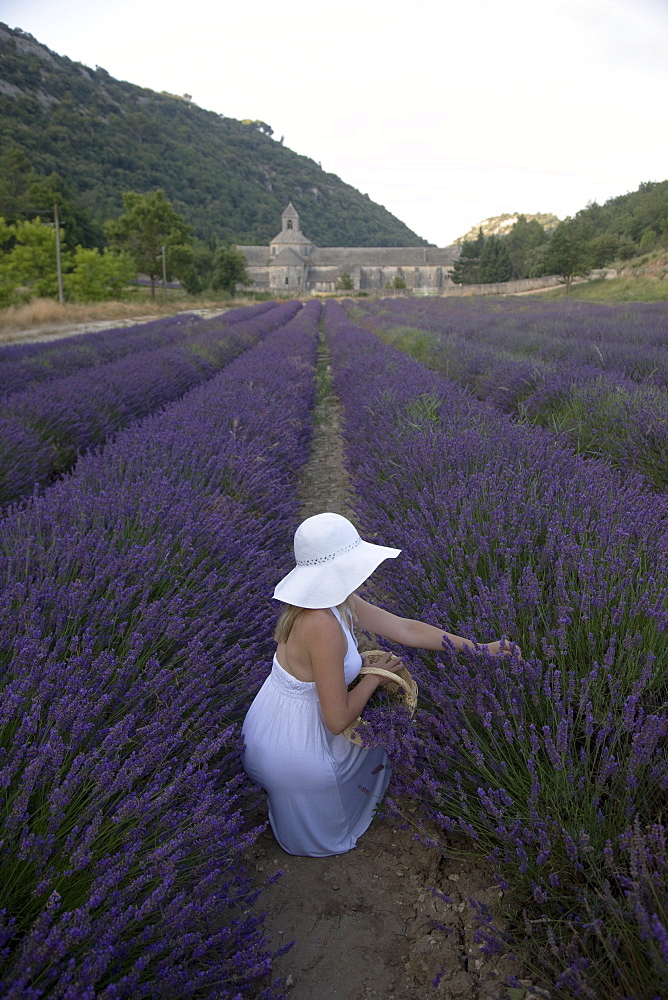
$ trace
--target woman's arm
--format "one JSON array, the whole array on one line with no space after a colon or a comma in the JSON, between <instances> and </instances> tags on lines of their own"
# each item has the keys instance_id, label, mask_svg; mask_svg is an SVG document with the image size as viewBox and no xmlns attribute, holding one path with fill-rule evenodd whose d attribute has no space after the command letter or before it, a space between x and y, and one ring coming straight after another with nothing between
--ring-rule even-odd
<instances>
[{"instance_id":1,"label":"woman's arm","mask_svg":"<svg viewBox=\"0 0 668 1000\"><path fill-rule=\"evenodd\" d=\"M480 645L460 636L446 632L436 627L417 620L402 618L375 606L362 599L358 595L354 595L356 618L361 629L374 633L406 646L435 650L443 650L443 638L448 640L458 652L467 648L475 651ZM495 654L500 652L501 641L496 641L485 645L489 652ZM510 644L506 642L506 647L510 652Z\"/></svg>"},{"instance_id":2,"label":"woman's arm","mask_svg":"<svg viewBox=\"0 0 668 1000\"><path fill-rule=\"evenodd\" d=\"M329 611L319 610L306 615L300 630L301 636L308 649L318 696L325 725L334 734L340 734L358 717L371 696L382 682L378 676L365 675L349 693L345 681L343 662L345 651L343 644L345 640L339 623Z\"/></svg>"}]
</instances>

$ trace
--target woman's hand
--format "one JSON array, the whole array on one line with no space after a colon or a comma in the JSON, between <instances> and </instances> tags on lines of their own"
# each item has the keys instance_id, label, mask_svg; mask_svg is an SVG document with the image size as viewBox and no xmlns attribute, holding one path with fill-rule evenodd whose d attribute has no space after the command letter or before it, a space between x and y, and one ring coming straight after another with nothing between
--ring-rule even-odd
<instances>
[{"instance_id":1,"label":"woman's hand","mask_svg":"<svg viewBox=\"0 0 668 1000\"><path fill-rule=\"evenodd\" d=\"M509 656L517 654L518 658L522 659L520 647L515 643L513 643L506 639L507 640L500 640L490 643L485 643L483 648L486 648L489 653L493 655L504 655Z\"/></svg>"},{"instance_id":2,"label":"woman's hand","mask_svg":"<svg viewBox=\"0 0 668 1000\"><path fill-rule=\"evenodd\" d=\"M401 659L394 654L387 652L379 659L370 664L366 656L362 655L362 666L368 666L372 665L395 673L403 667L403 663ZM391 682L391 678L386 678L381 676L375 675L379 687Z\"/></svg>"}]
</instances>

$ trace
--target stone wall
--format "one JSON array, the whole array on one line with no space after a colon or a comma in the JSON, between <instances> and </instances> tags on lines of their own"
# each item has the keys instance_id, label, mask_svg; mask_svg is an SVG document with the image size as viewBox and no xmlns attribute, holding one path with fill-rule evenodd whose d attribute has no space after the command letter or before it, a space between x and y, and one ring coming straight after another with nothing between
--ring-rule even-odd
<instances>
[{"instance_id":1,"label":"stone wall","mask_svg":"<svg viewBox=\"0 0 668 1000\"><path fill-rule=\"evenodd\" d=\"M450 277L450 268L442 267L352 267L347 271L335 266L306 267L246 267L253 286L257 291L270 290L278 293L297 292L330 293L337 290L337 282L343 273L350 274L355 291L377 292L386 295L396 294L429 295L468 297L478 295L497 295L516 294L563 285L563 280L555 275L529 279L522 279L501 283L462 285L454 284ZM395 277L402 279L406 285L406 289L394 289L392 285Z\"/></svg>"},{"instance_id":2,"label":"stone wall","mask_svg":"<svg viewBox=\"0 0 668 1000\"><path fill-rule=\"evenodd\" d=\"M294 292L300 294L308 290L306 279L306 273L307 269L302 265L286 265L273 267L269 269L269 286L272 291L279 292ZM259 284L256 281L255 286L259 288Z\"/></svg>"},{"instance_id":3,"label":"stone wall","mask_svg":"<svg viewBox=\"0 0 668 1000\"><path fill-rule=\"evenodd\" d=\"M534 278L519 279L506 282L464 285L455 284L451 282L442 288L439 293L444 296L462 296L514 294L541 289L560 286L564 284L563 279L555 275Z\"/></svg>"},{"instance_id":4,"label":"stone wall","mask_svg":"<svg viewBox=\"0 0 668 1000\"><path fill-rule=\"evenodd\" d=\"M424 294L435 294L444 293L444 289L451 284L450 274L451 266L391 266L366 266L359 268L359 286L356 282L355 287L364 290L383 291L397 279L404 282L407 289Z\"/></svg>"}]
</instances>

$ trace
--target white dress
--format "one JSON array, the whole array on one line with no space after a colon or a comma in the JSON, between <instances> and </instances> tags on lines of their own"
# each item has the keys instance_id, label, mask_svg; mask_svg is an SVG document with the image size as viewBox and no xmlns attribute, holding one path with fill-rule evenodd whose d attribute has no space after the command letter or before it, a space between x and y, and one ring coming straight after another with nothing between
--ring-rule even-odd
<instances>
[{"instance_id":1,"label":"white dress","mask_svg":"<svg viewBox=\"0 0 668 1000\"><path fill-rule=\"evenodd\" d=\"M387 757L383 749L365 749L352 744L342 735L331 734L323 720L315 682L303 682L284 670L274 655L272 670L248 710L242 729L245 742L243 762L247 775L267 791L270 825L280 846L290 854L320 857L343 853L355 847L357 839L370 825L375 809L385 792L391 774ZM349 642L344 662L345 681L348 685L359 673L362 661L355 639L336 608L332 608Z\"/></svg>"}]
</instances>

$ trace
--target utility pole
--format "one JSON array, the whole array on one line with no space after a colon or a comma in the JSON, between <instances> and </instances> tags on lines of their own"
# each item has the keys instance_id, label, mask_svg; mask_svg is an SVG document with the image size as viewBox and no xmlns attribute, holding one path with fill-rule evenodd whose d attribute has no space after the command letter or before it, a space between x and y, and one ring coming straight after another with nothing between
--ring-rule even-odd
<instances>
[{"instance_id":1,"label":"utility pole","mask_svg":"<svg viewBox=\"0 0 668 1000\"><path fill-rule=\"evenodd\" d=\"M58 300L60 304L64 303L61 256L60 231L58 207L57 203L54 203L54 215L55 229L56 251L57 276L58 286Z\"/></svg>"},{"instance_id":2,"label":"utility pole","mask_svg":"<svg viewBox=\"0 0 668 1000\"><path fill-rule=\"evenodd\" d=\"M162 273L163 295L163 299L166 298L166 246L162 245L161 249L162 255Z\"/></svg>"}]
</instances>

